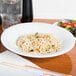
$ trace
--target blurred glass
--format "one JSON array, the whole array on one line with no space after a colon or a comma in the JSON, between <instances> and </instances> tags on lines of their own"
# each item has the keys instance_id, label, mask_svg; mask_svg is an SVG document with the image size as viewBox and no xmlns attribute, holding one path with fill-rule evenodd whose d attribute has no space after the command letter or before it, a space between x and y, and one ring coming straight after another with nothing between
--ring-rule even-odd
<instances>
[{"instance_id":1,"label":"blurred glass","mask_svg":"<svg viewBox=\"0 0 76 76\"><path fill-rule=\"evenodd\" d=\"M2 7L1 0L0 1L0 13L1 15Z\"/></svg>"},{"instance_id":2,"label":"blurred glass","mask_svg":"<svg viewBox=\"0 0 76 76\"><path fill-rule=\"evenodd\" d=\"M22 12L22 0L3 0L1 1L2 7L2 12L1 10L2 18L2 29L4 30L9 27L15 24L17 24L21 22Z\"/></svg>"}]
</instances>

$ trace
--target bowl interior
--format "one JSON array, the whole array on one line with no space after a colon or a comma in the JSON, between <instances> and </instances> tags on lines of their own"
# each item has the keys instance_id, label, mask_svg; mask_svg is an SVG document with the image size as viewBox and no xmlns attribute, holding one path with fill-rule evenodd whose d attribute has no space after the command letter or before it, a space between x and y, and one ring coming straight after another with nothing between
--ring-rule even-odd
<instances>
[{"instance_id":1,"label":"bowl interior","mask_svg":"<svg viewBox=\"0 0 76 76\"><path fill-rule=\"evenodd\" d=\"M65 53L71 50L73 47L75 43L74 37L73 37L71 33L57 26L54 26L50 24L38 23L25 23L21 24L15 25L11 27L10 27L3 32L1 36L1 40L4 46L11 51L12 51L18 54L25 56L32 57L43 58L48 57L52 57L60 55ZM54 36L60 40L61 40L62 44L61 45L61 49L57 52L53 54L49 55L51 54L43 55L37 55L27 54L23 52L16 46L16 42L19 36L28 34L37 33L35 32L42 33L46 33L53 34L53 36Z\"/></svg>"}]
</instances>

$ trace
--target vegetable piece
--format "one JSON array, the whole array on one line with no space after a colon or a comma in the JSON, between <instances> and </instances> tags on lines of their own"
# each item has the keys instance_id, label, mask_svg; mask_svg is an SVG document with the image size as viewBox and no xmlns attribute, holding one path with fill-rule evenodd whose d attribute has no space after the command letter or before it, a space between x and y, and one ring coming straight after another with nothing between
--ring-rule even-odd
<instances>
[{"instance_id":1,"label":"vegetable piece","mask_svg":"<svg viewBox=\"0 0 76 76\"><path fill-rule=\"evenodd\" d=\"M76 23L72 23L70 24L72 27L76 27Z\"/></svg>"},{"instance_id":2,"label":"vegetable piece","mask_svg":"<svg viewBox=\"0 0 76 76\"><path fill-rule=\"evenodd\" d=\"M32 52L35 50L30 50Z\"/></svg>"},{"instance_id":3,"label":"vegetable piece","mask_svg":"<svg viewBox=\"0 0 76 76\"><path fill-rule=\"evenodd\" d=\"M76 23L75 22L74 27L76 27Z\"/></svg>"},{"instance_id":4,"label":"vegetable piece","mask_svg":"<svg viewBox=\"0 0 76 76\"><path fill-rule=\"evenodd\" d=\"M72 20L72 23L76 23L76 20Z\"/></svg>"},{"instance_id":5,"label":"vegetable piece","mask_svg":"<svg viewBox=\"0 0 76 76\"><path fill-rule=\"evenodd\" d=\"M40 36L40 38L45 38L42 36Z\"/></svg>"},{"instance_id":6,"label":"vegetable piece","mask_svg":"<svg viewBox=\"0 0 76 76\"><path fill-rule=\"evenodd\" d=\"M74 27L74 23L70 23L71 26Z\"/></svg>"},{"instance_id":7,"label":"vegetable piece","mask_svg":"<svg viewBox=\"0 0 76 76\"><path fill-rule=\"evenodd\" d=\"M71 28L70 24L69 26L68 24L65 29L69 31Z\"/></svg>"},{"instance_id":8,"label":"vegetable piece","mask_svg":"<svg viewBox=\"0 0 76 76\"><path fill-rule=\"evenodd\" d=\"M39 38L39 36L36 36L36 38Z\"/></svg>"},{"instance_id":9,"label":"vegetable piece","mask_svg":"<svg viewBox=\"0 0 76 76\"><path fill-rule=\"evenodd\" d=\"M63 23L63 27L65 27L70 24L68 23Z\"/></svg>"},{"instance_id":10,"label":"vegetable piece","mask_svg":"<svg viewBox=\"0 0 76 76\"><path fill-rule=\"evenodd\" d=\"M64 24L62 22L57 22L59 23L56 25L61 26Z\"/></svg>"},{"instance_id":11,"label":"vegetable piece","mask_svg":"<svg viewBox=\"0 0 76 76\"><path fill-rule=\"evenodd\" d=\"M40 51L39 48L36 48L36 51L39 52Z\"/></svg>"},{"instance_id":12,"label":"vegetable piece","mask_svg":"<svg viewBox=\"0 0 76 76\"><path fill-rule=\"evenodd\" d=\"M76 38L76 27L71 27L70 31Z\"/></svg>"},{"instance_id":13,"label":"vegetable piece","mask_svg":"<svg viewBox=\"0 0 76 76\"><path fill-rule=\"evenodd\" d=\"M73 23L73 27L76 27L76 23Z\"/></svg>"},{"instance_id":14,"label":"vegetable piece","mask_svg":"<svg viewBox=\"0 0 76 76\"><path fill-rule=\"evenodd\" d=\"M58 51L57 49L56 52Z\"/></svg>"},{"instance_id":15,"label":"vegetable piece","mask_svg":"<svg viewBox=\"0 0 76 76\"><path fill-rule=\"evenodd\" d=\"M52 45L53 48L55 45Z\"/></svg>"}]
</instances>

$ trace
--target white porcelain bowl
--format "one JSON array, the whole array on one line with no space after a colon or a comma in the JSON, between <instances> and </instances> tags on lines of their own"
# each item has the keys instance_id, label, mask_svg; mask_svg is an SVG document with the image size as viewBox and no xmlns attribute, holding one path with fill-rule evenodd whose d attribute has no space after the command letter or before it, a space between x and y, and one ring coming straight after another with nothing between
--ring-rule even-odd
<instances>
[{"instance_id":1,"label":"white porcelain bowl","mask_svg":"<svg viewBox=\"0 0 76 76\"><path fill-rule=\"evenodd\" d=\"M18 24L10 27L3 32L1 36L1 41L4 46L11 51L20 55L27 56L27 57L40 58L53 57L61 55L68 52L69 51L73 48L75 44L75 40L72 34L64 29L57 26L54 26L50 24L40 23L21 23L23 24ZM27 54L21 51L16 45L16 40L17 40L19 36L26 34L30 34L35 33L37 32L42 33L47 33L52 34L57 38L62 41L62 45L60 50L57 50L59 51L53 54L43 55L37 55Z\"/></svg>"}]
</instances>

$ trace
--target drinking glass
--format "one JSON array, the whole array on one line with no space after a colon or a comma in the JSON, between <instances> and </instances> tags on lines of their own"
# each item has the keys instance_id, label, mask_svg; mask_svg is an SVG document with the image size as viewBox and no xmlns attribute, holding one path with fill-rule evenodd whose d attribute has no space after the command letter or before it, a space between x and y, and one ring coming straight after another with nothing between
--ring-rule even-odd
<instances>
[{"instance_id":1,"label":"drinking glass","mask_svg":"<svg viewBox=\"0 0 76 76\"><path fill-rule=\"evenodd\" d=\"M4 30L9 27L13 25L17 24L21 22L22 12L22 0L2 0L2 14L1 12L2 16L2 29Z\"/></svg>"}]
</instances>

